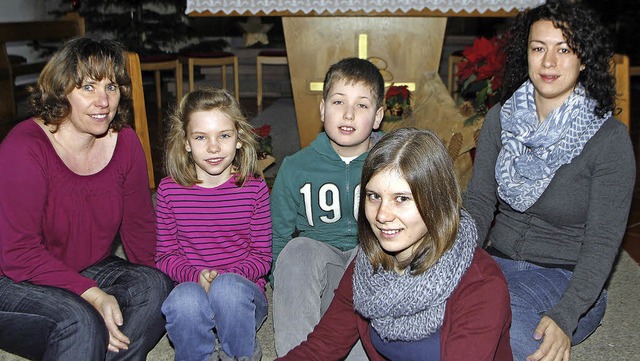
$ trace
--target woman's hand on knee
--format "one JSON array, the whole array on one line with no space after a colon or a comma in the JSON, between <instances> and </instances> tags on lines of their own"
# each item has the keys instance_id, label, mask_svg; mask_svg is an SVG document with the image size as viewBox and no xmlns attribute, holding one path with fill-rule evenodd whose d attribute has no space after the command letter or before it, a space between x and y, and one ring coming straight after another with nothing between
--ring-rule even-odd
<instances>
[{"instance_id":1,"label":"woman's hand on knee","mask_svg":"<svg viewBox=\"0 0 640 361\"><path fill-rule=\"evenodd\" d=\"M540 321L533 335L534 339L539 340L543 340L537 351L527 357L527 361L569 361L570 357L571 344L571 340L551 317L543 316Z\"/></svg>"},{"instance_id":2,"label":"woman's hand on knee","mask_svg":"<svg viewBox=\"0 0 640 361\"><path fill-rule=\"evenodd\" d=\"M115 297L106 293L97 287L91 287L80 296L87 301L100 313L104 320L110 335L109 340L108 351L117 352L122 349L127 349L130 342L129 338L120 331L119 327L123 325L123 317L117 301Z\"/></svg>"}]
</instances>

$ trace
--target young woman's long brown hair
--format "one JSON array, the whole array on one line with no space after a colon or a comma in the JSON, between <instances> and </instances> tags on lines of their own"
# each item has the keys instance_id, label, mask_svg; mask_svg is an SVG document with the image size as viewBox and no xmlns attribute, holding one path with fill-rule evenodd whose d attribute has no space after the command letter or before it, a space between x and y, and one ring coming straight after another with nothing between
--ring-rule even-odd
<instances>
[{"instance_id":1,"label":"young woman's long brown hair","mask_svg":"<svg viewBox=\"0 0 640 361\"><path fill-rule=\"evenodd\" d=\"M421 274L431 267L453 244L457 236L462 204L461 191L452 160L442 141L433 132L411 128L400 128L386 135L373 147L365 161L362 172L358 219L359 241L362 249L376 270L381 266L386 270L393 270L395 258L382 249L365 216L366 185L374 175L382 171L397 171L408 183L419 212L427 228L426 234L419 243L414 254L406 263L397 265L400 269L408 268L414 274Z\"/></svg>"}]
</instances>

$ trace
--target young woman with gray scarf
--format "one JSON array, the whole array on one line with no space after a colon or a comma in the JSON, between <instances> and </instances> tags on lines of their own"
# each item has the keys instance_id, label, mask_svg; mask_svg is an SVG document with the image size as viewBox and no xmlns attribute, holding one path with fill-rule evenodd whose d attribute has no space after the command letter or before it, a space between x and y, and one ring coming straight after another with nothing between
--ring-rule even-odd
<instances>
[{"instance_id":1,"label":"young woman with gray scarf","mask_svg":"<svg viewBox=\"0 0 640 361\"><path fill-rule=\"evenodd\" d=\"M477 233L473 219L462 207L461 195L452 160L442 142L431 131L403 128L387 134L371 150L363 165L358 219L360 250L342 278L330 307L307 339L279 360L342 360L359 338L370 360L512 360L509 338L510 313L508 291L505 279L498 266L485 251L477 247Z\"/></svg>"},{"instance_id":2,"label":"young woman with gray scarf","mask_svg":"<svg viewBox=\"0 0 640 361\"><path fill-rule=\"evenodd\" d=\"M465 205L477 223L480 242L490 244L488 249L503 270L509 286L513 319L511 327L511 345L515 360L569 360L571 346L580 343L597 328L603 317L606 305L606 292L603 288L610 273L626 227L636 172L633 150L627 128L613 117L615 110L615 81L610 71L610 62L613 52L603 27L592 12L571 2L551 0L546 4L522 13L517 17L508 37L505 93L502 104L489 110L480 134L472 177L465 198Z\"/></svg>"}]
</instances>

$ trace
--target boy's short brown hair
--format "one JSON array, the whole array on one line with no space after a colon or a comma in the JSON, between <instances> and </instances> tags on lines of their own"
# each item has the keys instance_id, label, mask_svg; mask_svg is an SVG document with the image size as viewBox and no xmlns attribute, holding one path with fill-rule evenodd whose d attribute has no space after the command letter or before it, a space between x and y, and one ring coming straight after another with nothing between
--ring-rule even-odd
<instances>
[{"instance_id":1,"label":"boy's short brown hair","mask_svg":"<svg viewBox=\"0 0 640 361\"><path fill-rule=\"evenodd\" d=\"M353 57L351 58L346 58L332 65L324 77L323 98L326 100L332 86L340 80L344 80L348 83L361 83L368 87L371 91L376 109L383 107L384 93L384 80L378 68L368 60Z\"/></svg>"}]
</instances>

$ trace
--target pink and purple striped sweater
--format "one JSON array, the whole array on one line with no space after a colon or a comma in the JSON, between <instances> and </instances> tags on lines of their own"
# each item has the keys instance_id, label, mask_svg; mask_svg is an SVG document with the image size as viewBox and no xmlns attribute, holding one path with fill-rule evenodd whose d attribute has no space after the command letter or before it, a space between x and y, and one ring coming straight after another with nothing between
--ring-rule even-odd
<instances>
[{"instance_id":1,"label":"pink and purple striped sweater","mask_svg":"<svg viewBox=\"0 0 640 361\"><path fill-rule=\"evenodd\" d=\"M157 191L156 217L157 221L156 231L158 240L156 250L156 266L177 283L190 281L197 282L200 271L205 268L216 270L220 273L233 273L241 275L255 283L264 291L272 258L271 220L268 189L264 180L249 177L241 188L235 185L235 177L231 177L226 183L214 188L204 188L197 185L184 187L176 183L169 176L161 181Z\"/></svg>"}]
</instances>

